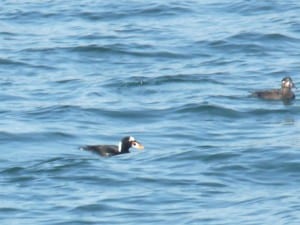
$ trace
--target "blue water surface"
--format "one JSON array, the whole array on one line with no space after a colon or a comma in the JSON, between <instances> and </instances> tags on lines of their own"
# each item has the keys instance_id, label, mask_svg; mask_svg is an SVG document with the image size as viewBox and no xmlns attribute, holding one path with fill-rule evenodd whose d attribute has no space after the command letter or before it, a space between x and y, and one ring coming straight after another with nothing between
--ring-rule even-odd
<instances>
[{"instance_id":1,"label":"blue water surface","mask_svg":"<svg viewBox=\"0 0 300 225\"><path fill-rule=\"evenodd\" d=\"M200 0L176 1L172 0L68 1L3 0L0 6L0 129L1 156L0 161L0 225L23 224L63 225L90 224L208 224L214 225L252 224L300 224L300 218L300 155L299 150L300 108L298 99L287 104L280 101L265 101L248 96L252 91L269 88L278 88L283 76L291 76L296 85L300 86L300 2L293 0L250 1ZM145 146L145 150L108 158L104 158L78 149L83 144L117 144L121 138L131 134Z\"/></svg>"}]
</instances>

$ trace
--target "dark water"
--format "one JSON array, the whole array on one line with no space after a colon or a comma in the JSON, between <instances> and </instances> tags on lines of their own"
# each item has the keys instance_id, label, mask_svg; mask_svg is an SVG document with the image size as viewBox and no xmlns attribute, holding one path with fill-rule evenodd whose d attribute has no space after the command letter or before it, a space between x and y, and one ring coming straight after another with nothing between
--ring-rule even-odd
<instances>
[{"instance_id":1,"label":"dark water","mask_svg":"<svg viewBox=\"0 0 300 225\"><path fill-rule=\"evenodd\" d=\"M0 225L23 224L60 224L219 224L300 224L300 178L299 99L289 104L278 101L264 101L249 97L250 92L257 89L278 87L283 76L291 76L299 87L300 55L300 2L295 0L279 1L208 0L198 1L143 1L139 0L125 1L17 1L3 0L0 6L0 104L1 125L0 136L1 146L0 169ZM77 149L81 144L116 143L125 135L132 135L145 145L145 150L110 158L103 158Z\"/></svg>"}]
</instances>

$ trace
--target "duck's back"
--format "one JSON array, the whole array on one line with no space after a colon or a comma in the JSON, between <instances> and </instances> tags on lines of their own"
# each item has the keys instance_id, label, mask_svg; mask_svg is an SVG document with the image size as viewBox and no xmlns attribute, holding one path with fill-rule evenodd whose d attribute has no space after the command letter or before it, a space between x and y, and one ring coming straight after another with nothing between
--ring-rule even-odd
<instances>
[{"instance_id":1,"label":"duck's back","mask_svg":"<svg viewBox=\"0 0 300 225\"><path fill-rule=\"evenodd\" d=\"M273 90L257 91L252 94L252 96L258 97L263 99L267 99L274 100L282 99L282 94L280 90L279 89L275 89Z\"/></svg>"},{"instance_id":2,"label":"duck's back","mask_svg":"<svg viewBox=\"0 0 300 225\"><path fill-rule=\"evenodd\" d=\"M93 152L102 156L111 156L119 154L121 154L122 153L118 151L118 146L114 145L86 145L88 146L83 146L82 149Z\"/></svg>"}]
</instances>

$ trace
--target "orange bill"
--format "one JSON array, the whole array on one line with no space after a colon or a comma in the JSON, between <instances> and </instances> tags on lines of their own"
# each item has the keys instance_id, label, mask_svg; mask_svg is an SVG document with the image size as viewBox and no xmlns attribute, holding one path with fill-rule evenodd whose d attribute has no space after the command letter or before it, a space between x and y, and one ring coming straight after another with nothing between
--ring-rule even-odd
<instances>
[{"instance_id":1,"label":"orange bill","mask_svg":"<svg viewBox=\"0 0 300 225\"><path fill-rule=\"evenodd\" d=\"M144 149L144 146L140 143L136 141L133 141L131 144L132 147L140 150Z\"/></svg>"}]
</instances>

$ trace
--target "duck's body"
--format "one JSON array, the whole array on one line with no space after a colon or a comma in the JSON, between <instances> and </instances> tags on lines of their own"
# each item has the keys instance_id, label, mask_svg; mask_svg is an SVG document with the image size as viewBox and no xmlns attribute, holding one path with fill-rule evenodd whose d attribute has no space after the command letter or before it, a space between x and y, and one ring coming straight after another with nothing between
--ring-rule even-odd
<instances>
[{"instance_id":1,"label":"duck's body","mask_svg":"<svg viewBox=\"0 0 300 225\"><path fill-rule=\"evenodd\" d=\"M272 90L258 91L253 93L252 95L260 98L272 100L291 100L295 98L295 94L289 89L286 88L282 89L276 89Z\"/></svg>"},{"instance_id":2,"label":"duck's body","mask_svg":"<svg viewBox=\"0 0 300 225\"><path fill-rule=\"evenodd\" d=\"M295 86L291 78L290 77L286 77L282 79L281 84L281 88L279 89L268 90L262 91L257 91L251 94L253 96L268 100L291 100L295 99L295 95L292 91L291 89Z\"/></svg>"},{"instance_id":3,"label":"duck's body","mask_svg":"<svg viewBox=\"0 0 300 225\"><path fill-rule=\"evenodd\" d=\"M120 152L118 150L118 146L116 145L88 145L83 147L81 147L85 150L90 151L94 153L96 153L102 156L106 156L107 157L116 155L125 153L129 153L129 151L125 152L126 151Z\"/></svg>"},{"instance_id":4,"label":"duck's body","mask_svg":"<svg viewBox=\"0 0 300 225\"><path fill-rule=\"evenodd\" d=\"M90 151L94 153L98 154L102 156L107 157L121 154L130 153L129 148L134 147L132 148L143 149L144 147L132 137L131 136L129 137L125 137L120 141L118 146L116 145L87 145L82 147L83 150Z\"/></svg>"}]
</instances>

